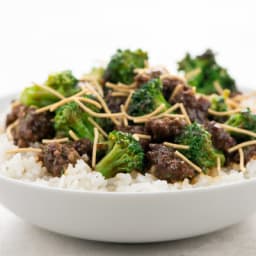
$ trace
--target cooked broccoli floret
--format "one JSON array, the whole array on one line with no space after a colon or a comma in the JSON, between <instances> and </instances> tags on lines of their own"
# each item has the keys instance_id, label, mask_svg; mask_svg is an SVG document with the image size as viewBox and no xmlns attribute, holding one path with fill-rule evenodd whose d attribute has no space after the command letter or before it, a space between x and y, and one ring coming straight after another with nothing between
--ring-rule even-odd
<instances>
[{"instance_id":1,"label":"cooked broccoli floret","mask_svg":"<svg viewBox=\"0 0 256 256\"><path fill-rule=\"evenodd\" d=\"M50 87L56 90L65 96L70 96L77 92L78 90L76 86L78 81L74 76L70 70L66 70L66 71L55 73L49 75L47 80L45 83L45 85Z\"/></svg>"},{"instance_id":2,"label":"cooked broccoli floret","mask_svg":"<svg viewBox=\"0 0 256 256\"><path fill-rule=\"evenodd\" d=\"M214 95L211 100L211 104L210 108L213 110L220 112L223 112L228 110L228 108L224 97L223 96L215 95Z\"/></svg>"},{"instance_id":3,"label":"cooked broccoli floret","mask_svg":"<svg viewBox=\"0 0 256 256\"><path fill-rule=\"evenodd\" d=\"M134 69L139 68L144 68L145 66L145 61L148 60L148 56L146 52L145 52L140 49L133 51L126 49L128 50L121 50L119 49L112 57L109 63L108 64L104 74L104 81L107 81L115 83L119 82L127 84L131 84L133 82L134 78Z\"/></svg>"},{"instance_id":4,"label":"cooked broccoli floret","mask_svg":"<svg viewBox=\"0 0 256 256\"><path fill-rule=\"evenodd\" d=\"M183 132L180 136L176 137L176 143L190 146L188 150L182 150L182 153L189 159L195 163L202 168L205 173L207 173L209 169L216 166L217 157L220 157L222 165L224 163L225 159L224 155L219 151L216 150L213 146L211 138L211 134L207 131L199 124L195 123L189 125L185 128Z\"/></svg>"},{"instance_id":5,"label":"cooked broccoli floret","mask_svg":"<svg viewBox=\"0 0 256 256\"><path fill-rule=\"evenodd\" d=\"M170 104L166 101L162 93L162 84L161 79L157 78L149 81L143 85L133 93L130 104L129 105L128 112L133 116L141 116L149 113L153 111L162 104L166 107L163 110L163 111L169 108Z\"/></svg>"},{"instance_id":6,"label":"cooked broccoli floret","mask_svg":"<svg viewBox=\"0 0 256 256\"><path fill-rule=\"evenodd\" d=\"M192 58L190 54L186 54L186 55L178 64L178 70L184 71L186 75L188 80L188 84L196 87L198 92L202 93L207 94L215 93L216 91L214 84L216 82L220 84L222 88L226 88L233 92L237 90L234 79L230 76L226 69L222 67L216 62L214 54L211 50L207 50L205 53L199 56Z\"/></svg>"},{"instance_id":7,"label":"cooked broccoli floret","mask_svg":"<svg viewBox=\"0 0 256 256\"><path fill-rule=\"evenodd\" d=\"M77 103L73 102L71 102L64 105L57 109L56 114L54 120L54 126L58 136L62 136L69 137L69 130L73 130L79 138L87 138L91 141L95 140L94 139L94 132L93 127L94 127L88 120L89 115L82 110Z\"/></svg>"},{"instance_id":8,"label":"cooked broccoli floret","mask_svg":"<svg viewBox=\"0 0 256 256\"><path fill-rule=\"evenodd\" d=\"M58 98L51 94L47 91L36 85L34 85L24 89L20 96L20 102L25 105L28 106L34 106L41 107L46 106L55 102L58 101Z\"/></svg>"},{"instance_id":9,"label":"cooked broccoli floret","mask_svg":"<svg viewBox=\"0 0 256 256\"><path fill-rule=\"evenodd\" d=\"M64 71L59 73L51 74L49 75L47 80L44 84L49 87L54 89L64 96L68 97L74 94L80 90L76 87L78 80L73 76L71 71ZM40 87L35 84L35 85L25 88L22 93L20 99L21 103L26 105L29 106L33 105L34 106L40 107L48 105L58 101L58 98L53 95L47 91Z\"/></svg>"},{"instance_id":10,"label":"cooked broccoli floret","mask_svg":"<svg viewBox=\"0 0 256 256\"><path fill-rule=\"evenodd\" d=\"M100 172L104 177L109 178L114 176L120 172L130 172L133 170L142 171L143 165L144 153L139 142L134 139L131 134L125 133L118 131L113 131L109 134L108 143L108 148L109 146L108 152L105 156L96 166L96 170Z\"/></svg>"},{"instance_id":11,"label":"cooked broccoli floret","mask_svg":"<svg viewBox=\"0 0 256 256\"><path fill-rule=\"evenodd\" d=\"M250 109L249 108L239 113L234 114L231 116L229 118L226 122L226 124L231 126L248 130L255 132L256 132L256 115L252 113ZM229 132L234 136L238 138L245 138L249 136L239 134L235 132L231 131Z\"/></svg>"}]
</instances>

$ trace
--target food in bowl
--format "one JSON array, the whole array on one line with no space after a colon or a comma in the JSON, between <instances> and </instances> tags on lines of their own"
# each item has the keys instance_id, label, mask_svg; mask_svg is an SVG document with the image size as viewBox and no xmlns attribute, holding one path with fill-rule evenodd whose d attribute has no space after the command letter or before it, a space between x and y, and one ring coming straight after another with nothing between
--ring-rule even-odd
<instances>
[{"instance_id":1,"label":"food in bowl","mask_svg":"<svg viewBox=\"0 0 256 256\"><path fill-rule=\"evenodd\" d=\"M78 79L70 71L66 71L50 74L44 84L35 84L24 89L19 97L11 103L11 109L5 117L4 131L0 137L1 144L0 155L0 173L9 177L43 185L80 190L138 192L157 191L168 191L220 184L230 182L236 182L256 176L256 118L253 107L253 93L242 93L238 91L235 81L229 74L227 70L218 64L212 51L208 50L199 56L193 57L188 53L178 64L178 69L184 76L173 75L167 68L149 66L147 53L141 50L118 50L112 57L106 67L93 68L91 72Z\"/></svg>"}]
</instances>

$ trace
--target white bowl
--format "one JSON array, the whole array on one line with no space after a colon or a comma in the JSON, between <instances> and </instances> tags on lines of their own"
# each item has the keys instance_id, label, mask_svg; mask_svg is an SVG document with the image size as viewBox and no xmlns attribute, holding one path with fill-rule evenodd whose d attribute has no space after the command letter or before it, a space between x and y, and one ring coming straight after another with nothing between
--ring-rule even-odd
<instances>
[{"instance_id":1,"label":"white bowl","mask_svg":"<svg viewBox=\"0 0 256 256\"><path fill-rule=\"evenodd\" d=\"M24 220L45 229L67 235L87 239L102 241L135 243L144 242L152 242L179 239L208 233L231 225L239 222L251 214L256 210L256 179L244 180L238 183L208 187L196 188L188 190L172 192L138 193L98 192L83 192L40 186L34 183L27 183L0 176L0 202ZM11 100L9 96L0 101L1 107Z\"/></svg>"},{"instance_id":2,"label":"white bowl","mask_svg":"<svg viewBox=\"0 0 256 256\"><path fill-rule=\"evenodd\" d=\"M172 240L195 236L215 231L239 222L254 212L256 208L256 179L248 180L233 184L204 188L195 188L190 190L173 192L143 193L94 192L83 192L44 187L31 183L30 184L0 176L0 202L22 219L45 229L67 235L86 239L102 241L135 243L142 242L151 242Z\"/></svg>"}]
</instances>

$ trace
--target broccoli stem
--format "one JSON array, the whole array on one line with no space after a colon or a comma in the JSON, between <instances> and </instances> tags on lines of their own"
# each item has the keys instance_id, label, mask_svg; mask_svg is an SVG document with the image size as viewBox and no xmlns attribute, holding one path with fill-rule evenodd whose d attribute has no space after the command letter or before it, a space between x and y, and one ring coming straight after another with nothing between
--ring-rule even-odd
<instances>
[{"instance_id":1,"label":"broccoli stem","mask_svg":"<svg viewBox=\"0 0 256 256\"><path fill-rule=\"evenodd\" d=\"M86 133L86 138L88 138L92 143L94 139L93 127L92 124L90 127L86 126L91 124L81 124L81 122L76 122L75 124L74 122L73 128L74 132L80 137L83 138Z\"/></svg>"},{"instance_id":2,"label":"broccoli stem","mask_svg":"<svg viewBox=\"0 0 256 256\"><path fill-rule=\"evenodd\" d=\"M114 176L117 173L124 170L122 167L123 161L123 157L126 152L126 150L125 149L121 149L119 145L117 144L115 144L111 151L96 165L96 170L102 174L105 178L109 178Z\"/></svg>"}]
</instances>

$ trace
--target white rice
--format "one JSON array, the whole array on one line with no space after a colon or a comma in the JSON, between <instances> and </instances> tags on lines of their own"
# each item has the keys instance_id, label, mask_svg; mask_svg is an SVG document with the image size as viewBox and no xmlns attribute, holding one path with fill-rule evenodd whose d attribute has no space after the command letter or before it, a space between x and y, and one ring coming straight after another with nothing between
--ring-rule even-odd
<instances>
[{"instance_id":1,"label":"white rice","mask_svg":"<svg viewBox=\"0 0 256 256\"><path fill-rule=\"evenodd\" d=\"M148 174L143 175L139 173L126 174L122 173L117 174L114 178L106 179L99 173L91 170L91 168L82 160L78 160L75 166L69 165L64 175L60 177L51 177L42 166L40 162L37 162L34 153L26 153L6 154L6 150L12 149L16 148L10 140L8 140L7 135L4 133L0 135L0 172L1 174L11 178L28 182L33 182L39 185L62 188L89 191L107 191L130 192L146 192L169 191L174 191L187 189L191 189L195 187L202 187L239 182L246 179L251 178L256 176L256 160L251 160L247 165L247 171L244 173L233 170L228 172L222 171L219 176L214 178L206 175L200 175L197 183L193 185L189 184L189 182L186 178L183 182L178 182L174 184L169 184L165 181L156 179L155 177L147 173Z\"/></svg>"}]
</instances>

